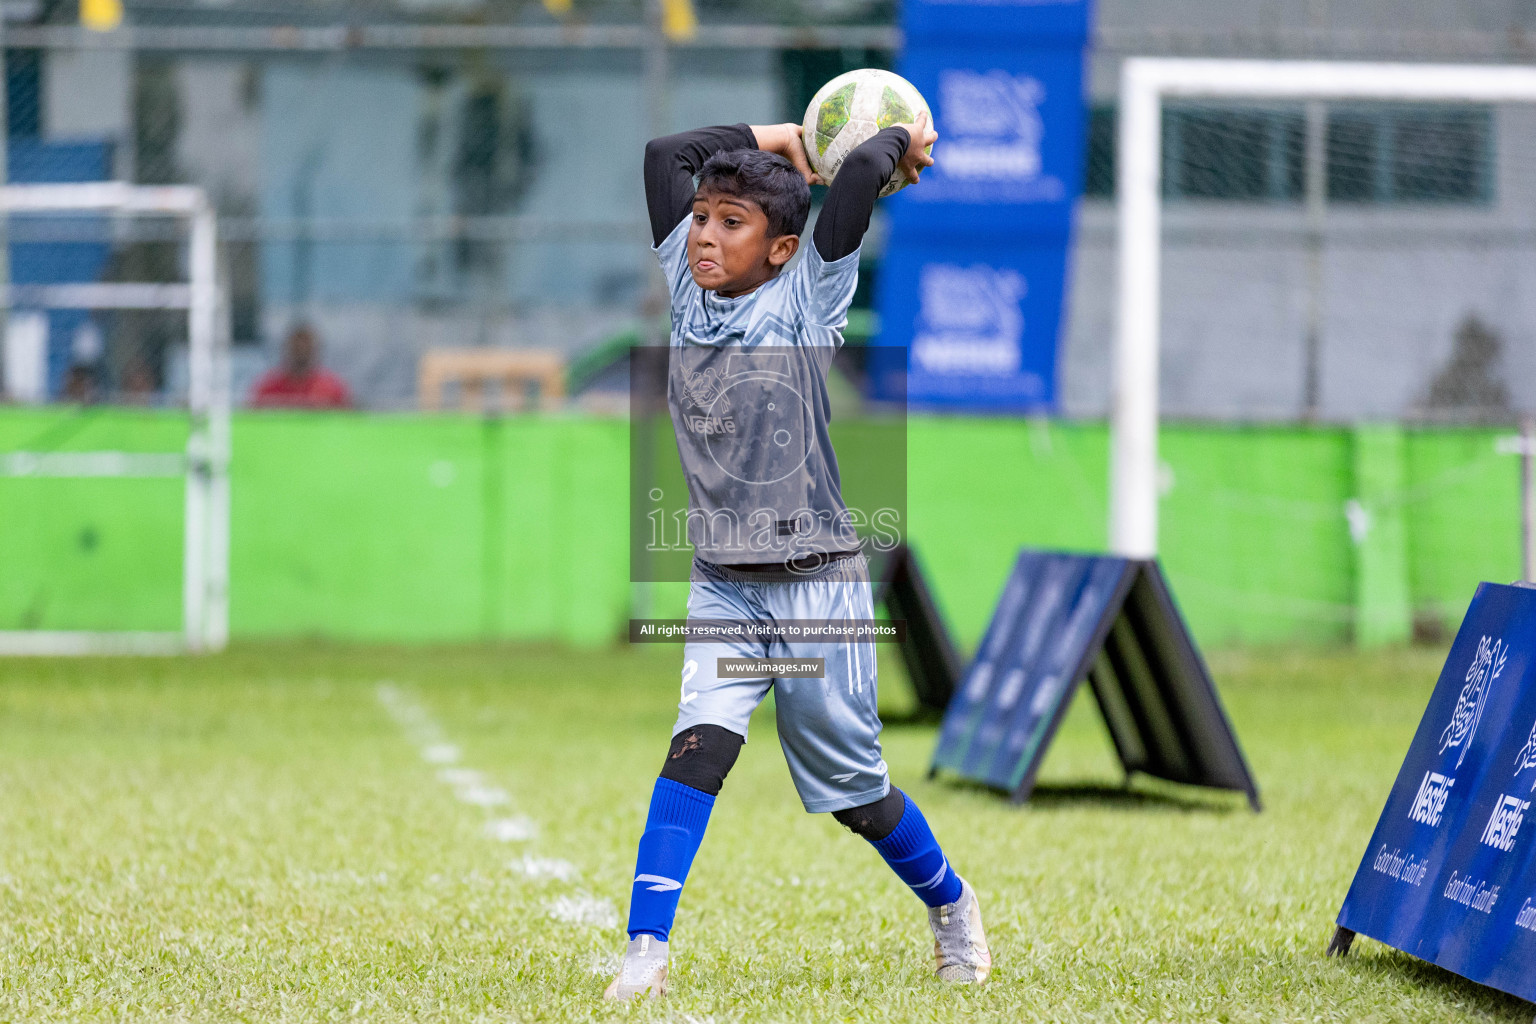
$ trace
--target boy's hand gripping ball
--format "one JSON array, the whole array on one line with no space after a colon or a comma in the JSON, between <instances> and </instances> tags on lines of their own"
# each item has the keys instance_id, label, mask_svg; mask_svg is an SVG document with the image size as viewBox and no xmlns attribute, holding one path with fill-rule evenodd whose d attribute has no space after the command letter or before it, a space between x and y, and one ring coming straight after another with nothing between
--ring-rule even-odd
<instances>
[{"instance_id":1,"label":"boy's hand gripping ball","mask_svg":"<svg viewBox=\"0 0 1536 1024\"><path fill-rule=\"evenodd\" d=\"M932 117L928 103L915 87L901 76L883 70L866 68L848 72L829 81L816 92L805 112L802 137L811 166L827 184L832 181L846 156L859 145L884 129L896 125L912 125L922 113ZM883 198L911 183L912 179L903 167L899 166L879 194ZM925 152L931 153L931 141L925 145Z\"/></svg>"}]
</instances>

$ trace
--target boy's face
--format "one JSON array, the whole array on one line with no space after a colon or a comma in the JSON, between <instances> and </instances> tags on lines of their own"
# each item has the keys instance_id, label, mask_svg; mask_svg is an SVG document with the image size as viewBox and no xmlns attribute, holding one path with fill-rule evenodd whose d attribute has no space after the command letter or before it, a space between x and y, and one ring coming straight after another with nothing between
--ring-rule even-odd
<instances>
[{"instance_id":1,"label":"boy's face","mask_svg":"<svg viewBox=\"0 0 1536 1024\"><path fill-rule=\"evenodd\" d=\"M776 275L781 267L792 258L798 247L799 237L793 234L774 236L769 235L768 218L753 200L702 190L695 195L687 245L687 255L691 276L700 287L729 298L750 291Z\"/></svg>"}]
</instances>

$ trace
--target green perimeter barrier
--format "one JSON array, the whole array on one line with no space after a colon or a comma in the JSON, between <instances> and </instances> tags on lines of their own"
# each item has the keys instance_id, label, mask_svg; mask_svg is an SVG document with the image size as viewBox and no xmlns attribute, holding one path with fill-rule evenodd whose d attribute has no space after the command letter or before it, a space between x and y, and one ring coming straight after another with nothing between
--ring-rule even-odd
<instances>
[{"instance_id":1,"label":"green perimeter barrier","mask_svg":"<svg viewBox=\"0 0 1536 1024\"><path fill-rule=\"evenodd\" d=\"M93 479L19 478L0 475L0 629L61 629L172 630L180 628L182 604L182 530L184 482L177 478ZM184 452L191 424L185 414L115 409L58 410L0 407L0 461L13 452L81 451Z\"/></svg>"},{"instance_id":2,"label":"green perimeter barrier","mask_svg":"<svg viewBox=\"0 0 1536 1024\"><path fill-rule=\"evenodd\" d=\"M236 415L232 475L231 626L236 638L314 637L399 642L554 639L575 646L605 645L620 636L635 599L652 615L685 615L686 584L632 588L627 579L627 422L575 415L503 417L265 412ZM1519 572L1518 466L1493 450L1499 429L1169 424L1162 430L1162 551L1169 578L1198 639L1207 646L1394 641L1453 628L1479 579L1510 580ZM978 641L1018 546L1102 550L1107 504L1107 429L1100 423L913 415L908 426L910 532L959 641L970 648ZM181 482L174 480L63 480L0 476L0 629L175 629L180 621ZM13 451L180 451L188 432L184 416L138 409L0 409L0 458Z\"/></svg>"}]
</instances>

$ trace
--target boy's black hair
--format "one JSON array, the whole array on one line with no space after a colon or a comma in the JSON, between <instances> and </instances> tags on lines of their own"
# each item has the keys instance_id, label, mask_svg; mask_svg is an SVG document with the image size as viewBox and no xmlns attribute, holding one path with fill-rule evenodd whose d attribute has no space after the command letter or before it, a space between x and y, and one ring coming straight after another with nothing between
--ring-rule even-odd
<instances>
[{"instance_id":1,"label":"boy's black hair","mask_svg":"<svg viewBox=\"0 0 1536 1024\"><path fill-rule=\"evenodd\" d=\"M811 199L809 186L801 175L787 159L777 154L755 149L740 149L714 153L702 166L698 181L698 190L734 196L754 202L767 216L769 237L802 233L808 216Z\"/></svg>"}]
</instances>

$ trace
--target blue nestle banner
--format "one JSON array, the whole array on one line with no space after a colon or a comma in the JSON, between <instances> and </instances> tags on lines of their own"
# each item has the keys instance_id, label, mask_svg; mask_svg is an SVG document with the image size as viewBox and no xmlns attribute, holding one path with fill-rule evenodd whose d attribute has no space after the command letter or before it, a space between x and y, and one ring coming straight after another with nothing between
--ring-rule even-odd
<instances>
[{"instance_id":1,"label":"blue nestle banner","mask_svg":"<svg viewBox=\"0 0 1536 1024\"><path fill-rule=\"evenodd\" d=\"M975 409L1053 408L1056 401L1057 332L1064 289L1065 263L1061 247L1044 241L1029 245L1000 239L985 247L960 239L919 244L900 244L889 248L882 263L878 284L883 334L894 339L871 351L904 360L908 370L905 386L907 400L914 405L962 406Z\"/></svg>"},{"instance_id":2,"label":"blue nestle banner","mask_svg":"<svg viewBox=\"0 0 1536 1024\"><path fill-rule=\"evenodd\" d=\"M875 298L881 325L878 350L884 362L905 352L905 399L916 406L1014 411L1046 410L1055 407L1057 353L1074 207L1081 190L1084 148L1083 55L1092 14L1087 0L916 0L905 4L903 19L907 45L897 67L929 100L940 137L934 148L935 163L919 183L889 200L891 229ZM881 391L895 367L881 365L871 377L875 397L896 398Z\"/></svg>"},{"instance_id":3,"label":"blue nestle banner","mask_svg":"<svg viewBox=\"0 0 1536 1024\"><path fill-rule=\"evenodd\" d=\"M1082 93L1082 51L1078 48L1001 48L990 44L985 47L911 47L901 62L900 72L929 99L940 138L934 149L935 162L916 187L905 189L888 201L894 230L903 240L950 236L957 232L990 237L1025 234L1049 236L1064 251L1083 174L1084 120Z\"/></svg>"},{"instance_id":4,"label":"blue nestle banner","mask_svg":"<svg viewBox=\"0 0 1536 1024\"><path fill-rule=\"evenodd\" d=\"M903 26L908 41L939 42L952 39L965 40L982 37L994 40L1021 39L1032 45L1053 42L1064 45L1082 46L1091 26L1091 4L1086 0L903 0Z\"/></svg>"},{"instance_id":5,"label":"blue nestle banner","mask_svg":"<svg viewBox=\"0 0 1536 1024\"><path fill-rule=\"evenodd\" d=\"M1536 994L1536 825L1522 827L1530 812L1536 774L1536 589L1483 583L1475 595L1338 918L1340 927L1364 934L1471 979L1532 1001Z\"/></svg>"}]
</instances>

